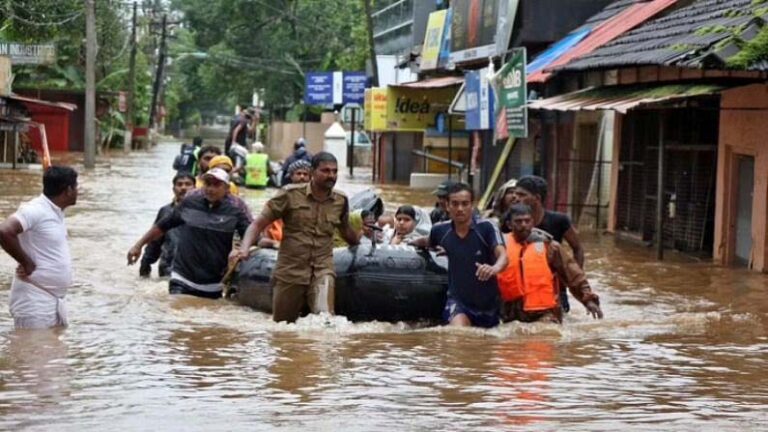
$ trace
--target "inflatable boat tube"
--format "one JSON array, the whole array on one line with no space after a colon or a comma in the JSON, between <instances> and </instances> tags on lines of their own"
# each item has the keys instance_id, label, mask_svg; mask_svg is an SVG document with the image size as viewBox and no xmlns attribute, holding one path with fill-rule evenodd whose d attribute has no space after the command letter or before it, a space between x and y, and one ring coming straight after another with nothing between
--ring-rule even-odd
<instances>
[{"instance_id":1,"label":"inflatable boat tube","mask_svg":"<svg viewBox=\"0 0 768 432\"><path fill-rule=\"evenodd\" d=\"M446 299L447 285L447 258L435 256L433 252L421 251L409 246L378 246L372 251L369 242L353 248L334 248L334 261L336 272L335 313L347 317L350 321L417 322L435 323L440 322ZM250 258L242 263L234 282L237 302L263 312L272 313L272 286L270 279L276 263L278 250L262 249L252 254Z\"/></svg>"},{"instance_id":2,"label":"inflatable boat tube","mask_svg":"<svg viewBox=\"0 0 768 432\"><path fill-rule=\"evenodd\" d=\"M384 205L382 199L371 189L367 189L354 194L349 199L349 206L351 210L366 210L371 212L374 216L377 219L384 213Z\"/></svg>"}]
</instances>

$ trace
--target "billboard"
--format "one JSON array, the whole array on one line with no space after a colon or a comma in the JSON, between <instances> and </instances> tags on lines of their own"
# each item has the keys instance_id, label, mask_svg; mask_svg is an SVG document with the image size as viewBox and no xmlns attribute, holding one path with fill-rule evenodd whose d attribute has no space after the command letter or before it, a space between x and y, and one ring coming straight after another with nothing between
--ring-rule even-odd
<instances>
[{"instance_id":1,"label":"billboard","mask_svg":"<svg viewBox=\"0 0 768 432\"><path fill-rule=\"evenodd\" d=\"M370 88L365 90L364 105L364 128L368 131L381 131L386 130L387 124L387 88Z\"/></svg>"},{"instance_id":2,"label":"billboard","mask_svg":"<svg viewBox=\"0 0 768 432\"><path fill-rule=\"evenodd\" d=\"M437 68L444 34L444 29L448 12L447 10L440 10L430 14L426 32L422 51L421 70L432 70Z\"/></svg>"},{"instance_id":3,"label":"billboard","mask_svg":"<svg viewBox=\"0 0 768 432\"><path fill-rule=\"evenodd\" d=\"M439 113L446 113L457 91L457 87L434 88L388 87L387 92L387 100L386 131L403 131L418 132L437 127L437 118Z\"/></svg>"},{"instance_id":4,"label":"billboard","mask_svg":"<svg viewBox=\"0 0 768 432\"><path fill-rule=\"evenodd\" d=\"M451 27L451 42L452 46L450 60L454 63L460 63L499 55L505 52L509 43L514 22L517 12L519 0L452 0L451 5L452 12Z\"/></svg>"}]
</instances>

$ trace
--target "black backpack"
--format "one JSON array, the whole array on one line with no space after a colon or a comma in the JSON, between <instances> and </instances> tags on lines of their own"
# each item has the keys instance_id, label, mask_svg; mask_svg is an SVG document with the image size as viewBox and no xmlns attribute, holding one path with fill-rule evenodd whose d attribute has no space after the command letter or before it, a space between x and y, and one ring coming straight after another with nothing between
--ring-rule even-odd
<instances>
[{"instance_id":1,"label":"black backpack","mask_svg":"<svg viewBox=\"0 0 768 432\"><path fill-rule=\"evenodd\" d=\"M190 144L182 144L181 147L180 154L175 158L173 167L176 171L181 172L185 172L192 173L196 163L195 146Z\"/></svg>"}]
</instances>

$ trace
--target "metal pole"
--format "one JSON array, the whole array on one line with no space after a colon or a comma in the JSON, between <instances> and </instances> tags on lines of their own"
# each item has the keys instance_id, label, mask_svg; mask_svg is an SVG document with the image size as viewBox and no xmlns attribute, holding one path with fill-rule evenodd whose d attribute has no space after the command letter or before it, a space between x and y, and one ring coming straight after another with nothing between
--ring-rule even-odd
<instances>
[{"instance_id":1,"label":"metal pole","mask_svg":"<svg viewBox=\"0 0 768 432\"><path fill-rule=\"evenodd\" d=\"M135 72L137 49L136 31L137 23L137 3L134 1L133 8L131 40L131 48L129 60L128 85L128 97L126 111L126 126L128 133L124 145L124 152L130 152L132 149L132 138L134 122L134 106L135 84Z\"/></svg>"},{"instance_id":2,"label":"metal pole","mask_svg":"<svg viewBox=\"0 0 768 432\"><path fill-rule=\"evenodd\" d=\"M349 173L350 177L353 177L354 157L354 144L355 138L356 108L351 108L351 131L350 142L348 145L347 154L347 158L349 169Z\"/></svg>"},{"instance_id":3,"label":"metal pole","mask_svg":"<svg viewBox=\"0 0 768 432\"><path fill-rule=\"evenodd\" d=\"M661 261L664 257L664 242L663 238L664 220L664 193L665 187L664 183L665 161L664 131L665 121L665 113L661 112L659 116L658 168L657 187L656 229L657 251L657 260Z\"/></svg>"},{"instance_id":4,"label":"metal pole","mask_svg":"<svg viewBox=\"0 0 768 432\"><path fill-rule=\"evenodd\" d=\"M16 126L14 126L14 140L12 156L12 169L16 170L17 166L17 160L19 141L19 135L18 131L15 130Z\"/></svg>"},{"instance_id":5,"label":"metal pole","mask_svg":"<svg viewBox=\"0 0 768 432\"><path fill-rule=\"evenodd\" d=\"M157 66L155 80L153 88L152 101L150 109L150 114L149 125L150 129L155 127L156 106L158 102L158 98L161 90L163 70L165 61L166 37L166 28L167 16L164 14L162 18L162 22L161 39Z\"/></svg>"},{"instance_id":6,"label":"metal pole","mask_svg":"<svg viewBox=\"0 0 768 432\"><path fill-rule=\"evenodd\" d=\"M84 164L87 169L95 168L96 139L95 128L96 124L95 111L95 100L96 96L95 79L95 64L97 52L97 48L95 14L95 0L85 0L86 14L86 84L85 107L84 143L85 157Z\"/></svg>"},{"instance_id":7,"label":"metal pole","mask_svg":"<svg viewBox=\"0 0 768 432\"><path fill-rule=\"evenodd\" d=\"M306 127L308 111L308 108L306 104L304 104L303 122L302 129L302 136L306 141L306 135L307 137L306 131Z\"/></svg>"},{"instance_id":8,"label":"metal pole","mask_svg":"<svg viewBox=\"0 0 768 432\"><path fill-rule=\"evenodd\" d=\"M597 177L597 188L596 195L597 199L596 218L596 231L600 232L600 224L601 202L602 176L603 154L602 155L603 150L602 146L604 142L601 138L601 143L599 146L597 166Z\"/></svg>"},{"instance_id":9,"label":"metal pole","mask_svg":"<svg viewBox=\"0 0 768 432\"><path fill-rule=\"evenodd\" d=\"M452 115L448 114L448 160L449 160L448 165L448 180L452 180L453 167L452 164L452 149L453 151L452 139L453 135L452 130Z\"/></svg>"},{"instance_id":10,"label":"metal pole","mask_svg":"<svg viewBox=\"0 0 768 432\"><path fill-rule=\"evenodd\" d=\"M371 142L372 144L371 153L372 151L372 179L371 177L372 182L376 182L376 170L378 142L378 138L376 132L371 132L372 138Z\"/></svg>"}]
</instances>

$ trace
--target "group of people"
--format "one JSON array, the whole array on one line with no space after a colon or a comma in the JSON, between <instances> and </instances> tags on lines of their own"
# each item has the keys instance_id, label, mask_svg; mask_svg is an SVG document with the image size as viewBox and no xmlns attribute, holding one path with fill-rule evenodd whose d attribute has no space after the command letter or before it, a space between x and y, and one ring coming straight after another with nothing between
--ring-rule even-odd
<instances>
[{"instance_id":1,"label":"group of people","mask_svg":"<svg viewBox=\"0 0 768 432\"><path fill-rule=\"evenodd\" d=\"M216 299L222 296L222 276L240 260L248 258L252 245L280 248L274 273L273 320L294 322L304 310L333 313L335 279L333 259L334 236L353 246L362 240L437 249L448 257L449 286L444 311L445 322L452 325L491 327L508 320L562 322L563 313L568 311L566 287L595 319L603 316L598 296L592 291L583 271L584 255L578 237L567 216L544 209L547 191L546 180L532 175L504 185L488 218L482 218L475 207L475 194L467 184L445 182L435 191L438 201L431 214L410 205L400 206L392 217L376 218L370 211L357 214L360 223L352 224L347 195L335 189L338 173L337 159L329 152L319 152L306 161L304 145L296 145L297 154L285 166L289 183L267 202L255 219L231 182L232 165L216 146L200 146L191 171L178 171L173 180L173 201L161 208L151 228L127 251L128 265L136 263L143 253L139 274L148 277L153 263L160 260L160 275L169 277L169 293ZM11 288L11 312L17 327L48 327L67 324L64 297L71 282L71 266L62 210L77 203L77 174L72 168L53 166L43 173L43 195L23 205L0 225L0 244L19 264ZM393 227L388 237L379 236L381 225ZM569 242L574 256L563 250L560 240ZM240 246L233 248L235 233L241 237Z\"/></svg>"}]
</instances>

